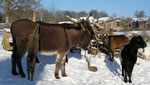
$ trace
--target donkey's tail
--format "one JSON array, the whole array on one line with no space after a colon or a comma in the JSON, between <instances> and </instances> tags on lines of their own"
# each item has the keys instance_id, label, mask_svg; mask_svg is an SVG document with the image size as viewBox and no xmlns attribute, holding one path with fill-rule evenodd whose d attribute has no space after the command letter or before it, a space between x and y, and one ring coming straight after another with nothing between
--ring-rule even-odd
<instances>
[{"instance_id":1,"label":"donkey's tail","mask_svg":"<svg viewBox=\"0 0 150 85\"><path fill-rule=\"evenodd\" d=\"M28 47L27 63L27 68L28 76L28 80L34 81L33 80L33 78L35 66L36 57L39 50L39 35L40 25L41 24L37 23L36 27L32 34L29 36ZM31 79L30 77L31 75Z\"/></svg>"}]
</instances>

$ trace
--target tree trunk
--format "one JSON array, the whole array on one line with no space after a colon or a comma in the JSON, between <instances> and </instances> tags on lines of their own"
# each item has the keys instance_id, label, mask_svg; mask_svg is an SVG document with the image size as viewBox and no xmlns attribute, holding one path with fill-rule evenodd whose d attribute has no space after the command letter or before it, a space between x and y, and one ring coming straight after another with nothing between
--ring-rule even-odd
<instances>
[{"instance_id":1,"label":"tree trunk","mask_svg":"<svg viewBox=\"0 0 150 85\"><path fill-rule=\"evenodd\" d=\"M7 0L5 0L5 4L6 6L5 7L6 17L5 21L6 27L9 27L9 14L10 16L9 11L10 11L9 8L10 10L9 3Z\"/></svg>"}]
</instances>

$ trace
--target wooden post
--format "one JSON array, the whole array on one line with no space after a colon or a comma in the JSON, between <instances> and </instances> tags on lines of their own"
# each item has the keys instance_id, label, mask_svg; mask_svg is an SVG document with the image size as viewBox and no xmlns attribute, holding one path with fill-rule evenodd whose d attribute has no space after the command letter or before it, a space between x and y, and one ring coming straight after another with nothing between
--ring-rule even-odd
<instances>
[{"instance_id":1,"label":"wooden post","mask_svg":"<svg viewBox=\"0 0 150 85\"><path fill-rule=\"evenodd\" d=\"M36 22L36 10L33 9L33 17L32 21L35 22Z\"/></svg>"}]
</instances>

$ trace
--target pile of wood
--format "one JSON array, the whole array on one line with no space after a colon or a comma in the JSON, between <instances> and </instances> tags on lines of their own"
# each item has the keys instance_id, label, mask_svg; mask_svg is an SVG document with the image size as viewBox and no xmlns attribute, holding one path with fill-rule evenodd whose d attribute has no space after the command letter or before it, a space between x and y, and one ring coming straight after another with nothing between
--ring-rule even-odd
<instances>
[{"instance_id":1,"label":"pile of wood","mask_svg":"<svg viewBox=\"0 0 150 85\"><path fill-rule=\"evenodd\" d=\"M10 39L11 39L11 34L9 30L10 29L4 29L3 33L3 37L2 44L3 48L8 51L12 51L13 48L12 43Z\"/></svg>"}]
</instances>

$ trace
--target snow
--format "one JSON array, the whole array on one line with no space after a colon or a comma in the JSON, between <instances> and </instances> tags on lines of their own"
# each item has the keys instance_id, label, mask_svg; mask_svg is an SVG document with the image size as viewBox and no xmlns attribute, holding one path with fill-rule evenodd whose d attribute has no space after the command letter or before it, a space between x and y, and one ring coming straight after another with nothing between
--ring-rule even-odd
<instances>
[{"instance_id":1,"label":"snow","mask_svg":"<svg viewBox=\"0 0 150 85\"><path fill-rule=\"evenodd\" d=\"M134 21L138 21L136 20L141 21L146 21L150 18L130 18L134 20Z\"/></svg>"},{"instance_id":2,"label":"snow","mask_svg":"<svg viewBox=\"0 0 150 85\"><path fill-rule=\"evenodd\" d=\"M106 21L112 19L109 17L101 17L97 20L101 20Z\"/></svg>"},{"instance_id":3,"label":"snow","mask_svg":"<svg viewBox=\"0 0 150 85\"><path fill-rule=\"evenodd\" d=\"M101 57L96 57L95 61L96 67L97 65L98 71L96 72L92 72L88 70L87 62L86 62L84 58L82 58L80 51L78 51L74 53L68 53L68 63L66 63L66 69L67 77L62 77L60 74L61 79L55 79L54 74L55 66L55 62L56 56L43 56L40 54L38 54L38 57L41 63L40 64L36 64L34 76L34 81L32 82L26 79L28 78L21 78L21 76L13 76L11 73L11 56L12 52L8 51L5 51L2 47L1 43L2 39L2 31L0 31L0 85L149 85L150 83L150 61L146 61L139 58L138 58L137 62L141 64L139 65L136 64L133 70L132 81L134 82L131 84L127 83L127 84L123 82L123 78L121 75L121 70L119 58L115 58L115 60L116 61L112 62L107 59L110 58L106 55L101 53ZM26 56L24 56L22 60L22 63L23 69L27 77L27 75Z\"/></svg>"},{"instance_id":4,"label":"snow","mask_svg":"<svg viewBox=\"0 0 150 85\"><path fill-rule=\"evenodd\" d=\"M93 19L95 18L93 16L89 16L89 20L92 24L93 21L97 21L97 19ZM88 18L86 17L80 17L79 20L83 20L82 19L86 20Z\"/></svg>"},{"instance_id":5,"label":"snow","mask_svg":"<svg viewBox=\"0 0 150 85\"><path fill-rule=\"evenodd\" d=\"M9 28L5 28L3 29L7 32L10 32L10 29Z\"/></svg>"}]
</instances>

